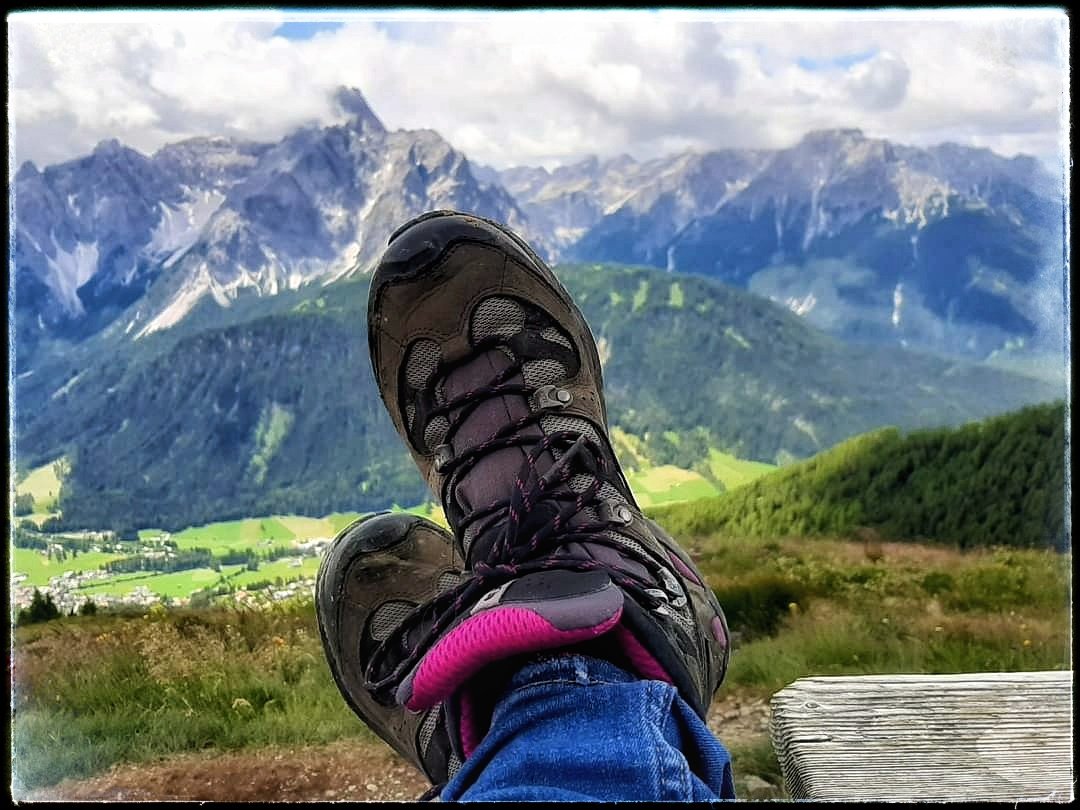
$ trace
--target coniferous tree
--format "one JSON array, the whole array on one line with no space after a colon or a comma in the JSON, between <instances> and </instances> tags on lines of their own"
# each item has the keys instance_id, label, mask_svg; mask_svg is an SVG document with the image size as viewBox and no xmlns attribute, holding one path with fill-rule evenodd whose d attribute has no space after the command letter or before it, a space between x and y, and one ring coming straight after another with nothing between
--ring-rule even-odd
<instances>
[{"instance_id":1,"label":"coniferous tree","mask_svg":"<svg viewBox=\"0 0 1080 810\"><path fill-rule=\"evenodd\" d=\"M20 610L17 617L17 625L31 624L48 621L60 617L60 612L49 593L42 594L40 590L35 588L32 597L31 603L28 608Z\"/></svg>"}]
</instances>

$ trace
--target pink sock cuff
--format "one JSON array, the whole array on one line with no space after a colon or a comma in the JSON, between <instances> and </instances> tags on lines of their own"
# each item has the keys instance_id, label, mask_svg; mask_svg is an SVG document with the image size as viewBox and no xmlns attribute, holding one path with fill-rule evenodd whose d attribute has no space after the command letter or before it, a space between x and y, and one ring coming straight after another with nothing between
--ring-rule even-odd
<instances>
[{"instance_id":1,"label":"pink sock cuff","mask_svg":"<svg viewBox=\"0 0 1080 810\"><path fill-rule=\"evenodd\" d=\"M488 664L516 655L558 648L590 640L608 632L619 623L622 612L621 608L597 625L566 630L557 628L538 613L520 606L507 606L493 609L468 618L444 637L425 655L411 678L406 679L399 691L399 701L403 698L405 707L412 711L425 710L448 698L471 677Z\"/></svg>"}]
</instances>

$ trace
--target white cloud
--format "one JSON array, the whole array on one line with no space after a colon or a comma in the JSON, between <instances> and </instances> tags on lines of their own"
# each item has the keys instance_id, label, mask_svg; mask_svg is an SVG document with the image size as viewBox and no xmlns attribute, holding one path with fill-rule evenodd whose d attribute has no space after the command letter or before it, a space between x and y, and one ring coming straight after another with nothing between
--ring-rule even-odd
<instances>
[{"instance_id":1,"label":"white cloud","mask_svg":"<svg viewBox=\"0 0 1080 810\"><path fill-rule=\"evenodd\" d=\"M335 121L334 89L342 84L359 87L388 128L434 128L473 159L498 165L564 162L591 153L648 157L678 149L790 145L809 129L855 126L871 134L918 145L953 140L1060 161L1065 153L1063 112L1067 107L1067 19L1063 13L976 9L967 12L795 13L603 12L441 13L415 12L293 14L233 11L23 13L9 16L9 104L15 159L47 164L86 154L98 140L114 137L145 152L185 137L216 133L270 141L303 124ZM272 34L283 20L344 19L346 26L295 42Z\"/></svg>"},{"instance_id":2,"label":"white cloud","mask_svg":"<svg viewBox=\"0 0 1080 810\"><path fill-rule=\"evenodd\" d=\"M851 67L846 78L849 92L853 101L865 110L892 109L901 104L906 94L910 73L909 69L903 60L889 53L885 53Z\"/></svg>"}]
</instances>

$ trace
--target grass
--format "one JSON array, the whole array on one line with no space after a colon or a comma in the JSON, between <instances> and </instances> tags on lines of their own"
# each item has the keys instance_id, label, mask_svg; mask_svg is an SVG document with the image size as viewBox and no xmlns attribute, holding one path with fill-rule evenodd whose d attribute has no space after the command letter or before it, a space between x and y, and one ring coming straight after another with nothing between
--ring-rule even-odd
<instances>
[{"instance_id":1,"label":"grass","mask_svg":"<svg viewBox=\"0 0 1080 810\"><path fill-rule=\"evenodd\" d=\"M245 587L252 583L265 580L274 580L279 577L284 581L301 578L314 577L318 570L321 558L313 557L303 558L301 566L294 567L289 559L281 559L261 564L257 571L249 571L245 570L238 574L229 578L229 583L237 587Z\"/></svg>"},{"instance_id":2,"label":"grass","mask_svg":"<svg viewBox=\"0 0 1080 810\"><path fill-rule=\"evenodd\" d=\"M88 572L99 568L105 563L124 556L120 554L105 552L91 552L81 553L76 557L69 555L67 560L61 561L47 559L46 555L35 549L12 548L12 571L28 575L27 583L33 586L46 586L50 578L68 571L79 571Z\"/></svg>"},{"instance_id":3,"label":"grass","mask_svg":"<svg viewBox=\"0 0 1080 810\"><path fill-rule=\"evenodd\" d=\"M221 522L185 529L173 536L179 549L208 548L215 553L222 553L230 550L255 547L262 541L269 540L275 543L285 543L296 539L296 535L276 517L266 517L241 520Z\"/></svg>"},{"instance_id":4,"label":"grass","mask_svg":"<svg viewBox=\"0 0 1080 810\"><path fill-rule=\"evenodd\" d=\"M60 491L62 482L56 475L56 462L51 462L28 472L16 485L16 495L29 494L33 496L35 512L48 514L54 510Z\"/></svg>"},{"instance_id":5,"label":"grass","mask_svg":"<svg viewBox=\"0 0 1080 810\"><path fill-rule=\"evenodd\" d=\"M871 562L862 543L839 540L794 538L779 540L709 538L688 543L702 549L698 556L704 574L722 602L742 584L755 581L773 590L782 581L803 596L773 609L781 612L778 633L756 638L737 611L728 610L732 629L743 633L744 641L734 651L728 679L732 684L771 693L802 676L915 672L942 673L1001 670L1066 669L1070 662L1069 625L1070 556L1049 551L987 550L965 552L910 543L882 543L880 560Z\"/></svg>"},{"instance_id":6,"label":"grass","mask_svg":"<svg viewBox=\"0 0 1080 810\"><path fill-rule=\"evenodd\" d=\"M27 789L100 772L116 762L138 762L183 751L308 744L369 735L346 708L329 675L318 638L312 603L308 600L276 604L268 609L149 610L145 617L117 615L69 618L15 629L14 683L16 778ZM839 539L683 537L679 541L691 552L727 610L736 641L723 694L747 700L766 698L795 679L810 675L1065 669L1070 665L1069 556L1040 551L986 550L967 552L917 544L883 543L873 562L862 544ZM776 784L780 775L765 736L732 747L737 781L752 773ZM239 575L273 579L279 561Z\"/></svg>"},{"instance_id":7,"label":"grass","mask_svg":"<svg viewBox=\"0 0 1080 810\"><path fill-rule=\"evenodd\" d=\"M331 538L357 518L361 513L334 513L320 519L295 515L273 516L215 523L183 530L172 536L180 549L208 548L215 554L246 548L257 549L270 543L276 545L318 538ZM141 585L160 595L175 598L186 597L221 579L221 574L205 568L169 573L122 573L80 589L85 595L104 594L122 597ZM46 586L50 578L66 571L90 571L100 568L105 563L127 555L104 552L90 552L58 562L32 549L12 548L12 571L27 575L26 585ZM284 559L262 564L258 571L237 574L229 580L239 586L279 577L286 582L316 574L319 559L306 557L300 567L293 567ZM430 503L406 510L445 524L440 511ZM166 534L158 529L142 529L138 534L142 541L154 541ZM240 566L226 567L222 569L225 574L240 572Z\"/></svg>"},{"instance_id":8,"label":"grass","mask_svg":"<svg viewBox=\"0 0 1080 810\"><path fill-rule=\"evenodd\" d=\"M277 521L294 535L296 539L306 540L316 538L332 538L339 530L336 523L328 518L315 518L303 516L290 515L288 516L277 516Z\"/></svg>"},{"instance_id":9,"label":"grass","mask_svg":"<svg viewBox=\"0 0 1080 810\"><path fill-rule=\"evenodd\" d=\"M192 593L216 582L221 578L221 574L209 568L199 568L167 573L140 573L118 575L104 582L92 584L79 589L80 593L89 596L97 594L116 596L123 596L142 586L159 595L175 599L190 596Z\"/></svg>"},{"instance_id":10,"label":"grass","mask_svg":"<svg viewBox=\"0 0 1080 810\"><path fill-rule=\"evenodd\" d=\"M242 588L254 583L281 578L283 582L316 576L321 558L315 557L302 558L301 566L296 566L287 558L261 564L257 570L249 571L243 566L223 566L220 572L207 568L192 569L170 573L139 573L118 575L107 581L86 586L79 589L80 593L90 596L101 594L123 596L142 586L159 595L176 599L190 596L194 592L226 580L235 587Z\"/></svg>"},{"instance_id":11,"label":"grass","mask_svg":"<svg viewBox=\"0 0 1080 810\"><path fill-rule=\"evenodd\" d=\"M248 470L257 484L262 484L270 463L281 442L288 433L294 420L292 412L273 401L264 411L256 427L255 441L257 448L251 459Z\"/></svg>"},{"instance_id":12,"label":"grass","mask_svg":"<svg viewBox=\"0 0 1080 810\"><path fill-rule=\"evenodd\" d=\"M617 426L611 428L610 435L615 452L621 464L627 472L648 468L650 464L644 441L637 436L627 432Z\"/></svg>"},{"instance_id":13,"label":"grass","mask_svg":"<svg viewBox=\"0 0 1080 810\"><path fill-rule=\"evenodd\" d=\"M119 761L143 761L175 753L212 748L226 750L282 744L319 744L346 737L374 737L346 708L331 679L315 630L310 602L255 611L177 612L151 611L144 617L78 617L27 628L20 635L13 706L16 718L13 739L15 791L99 772Z\"/></svg>"},{"instance_id":14,"label":"grass","mask_svg":"<svg viewBox=\"0 0 1080 810\"><path fill-rule=\"evenodd\" d=\"M729 747L737 798L743 801L747 798L743 781L747 776L754 775L776 786L782 785L782 774L778 759L771 743L767 736L763 735L758 741L735 745Z\"/></svg>"},{"instance_id":15,"label":"grass","mask_svg":"<svg viewBox=\"0 0 1080 810\"><path fill-rule=\"evenodd\" d=\"M346 513L334 513L323 518L329 524L335 535L345 528L355 520L361 516L361 513L355 512L350 512Z\"/></svg>"},{"instance_id":16,"label":"grass","mask_svg":"<svg viewBox=\"0 0 1080 810\"><path fill-rule=\"evenodd\" d=\"M693 500L718 494L716 487L700 475L674 466L665 465L627 474L628 482L640 506L646 508L658 505Z\"/></svg>"},{"instance_id":17,"label":"grass","mask_svg":"<svg viewBox=\"0 0 1080 810\"><path fill-rule=\"evenodd\" d=\"M776 469L774 465L754 461L742 460L730 454L724 453L714 448L710 448L707 463L709 471L714 477L724 485L725 489L730 490L748 483Z\"/></svg>"}]
</instances>

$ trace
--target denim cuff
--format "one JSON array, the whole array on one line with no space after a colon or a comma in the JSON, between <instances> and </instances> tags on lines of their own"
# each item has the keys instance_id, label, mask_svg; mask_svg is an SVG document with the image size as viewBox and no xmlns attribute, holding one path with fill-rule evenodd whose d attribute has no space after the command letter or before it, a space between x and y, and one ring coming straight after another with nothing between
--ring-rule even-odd
<instances>
[{"instance_id":1,"label":"denim cuff","mask_svg":"<svg viewBox=\"0 0 1080 810\"><path fill-rule=\"evenodd\" d=\"M634 675L606 660L578 653L555 652L537 654L514 674L507 685L507 692L526 686L557 681L585 684L594 683L627 683L641 680L638 676Z\"/></svg>"}]
</instances>

